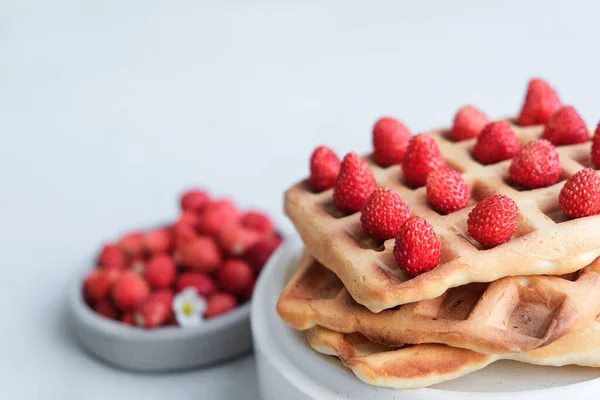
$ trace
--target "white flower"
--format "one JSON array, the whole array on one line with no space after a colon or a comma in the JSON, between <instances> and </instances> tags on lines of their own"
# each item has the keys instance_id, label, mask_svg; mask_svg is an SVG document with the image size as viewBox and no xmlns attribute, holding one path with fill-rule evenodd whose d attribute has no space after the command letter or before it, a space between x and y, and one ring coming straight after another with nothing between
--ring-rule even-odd
<instances>
[{"instance_id":1,"label":"white flower","mask_svg":"<svg viewBox=\"0 0 600 400\"><path fill-rule=\"evenodd\" d=\"M206 302L203 298L199 296L194 288L188 288L176 295L173 301L173 310L178 323L181 327L196 326L201 324L204 320L203 315L206 309Z\"/></svg>"}]
</instances>

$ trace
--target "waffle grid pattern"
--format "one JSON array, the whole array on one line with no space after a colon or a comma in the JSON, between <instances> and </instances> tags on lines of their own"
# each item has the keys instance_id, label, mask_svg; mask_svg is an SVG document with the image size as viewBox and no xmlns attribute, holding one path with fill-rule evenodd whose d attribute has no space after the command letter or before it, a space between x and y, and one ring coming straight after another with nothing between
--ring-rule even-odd
<instances>
[{"instance_id":1,"label":"waffle grid pattern","mask_svg":"<svg viewBox=\"0 0 600 400\"><path fill-rule=\"evenodd\" d=\"M450 290L438 298L400 306L377 314L371 312L354 301L337 276L319 263L306 251L295 274L282 293L277 306L277 310L282 319L297 329L304 330L319 326L346 334L360 333L373 342L390 347L398 347L404 344L439 343L484 353L494 353L521 352L547 345L567 333L590 325L600 312L600 258L577 274L565 277L530 276L504 278L489 284L474 283Z\"/></svg>"},{"instance_id":2,"label":"waffle grid pattern","mask_svg":"<svg viewBox=\"0 0 600 400\"><path fill-rule=\"evenodd\" d=\"M446 160L448 166L461 172L471 190L472 198L468 207L448 215L440 215L429 206L424 187L413 189L403 184L400 164L383 169L375 164L370 156L364 157L373 171L379 187L387 187L400 195L415 215L425 218L434 228L442 244L442 257L440 265L434 269L411 279L398 269L393 254L394 239L379 242L369 237L360 224L360 212L345 216L333 206L332 189L315 194L305 182L300 182L286 192L285 209L308 249L317 259L338 275L356 301L375 312L407 303L438 297L448 289L473 282L490 282L505 276L546 274L561 275L579 270L600 255L600 232L597 228L600 216L568 220L558 206L558 195L566 179L578 171L590 165L590 143L557 147L563 171L560 182L550 187L524 191L508 183L508 171L510 160L491 165L481 165L471 155L476 140L453 142L448 138L448 130L443 129L426 133L434 138ZM513 199L519 207L519 224L514 236L509 242L485 251L467 234L467 216L478 200L496 194L504 194ZM544 127L520 127L512 125L522 145L539 138Z\"/></svg>"}]
</instances>

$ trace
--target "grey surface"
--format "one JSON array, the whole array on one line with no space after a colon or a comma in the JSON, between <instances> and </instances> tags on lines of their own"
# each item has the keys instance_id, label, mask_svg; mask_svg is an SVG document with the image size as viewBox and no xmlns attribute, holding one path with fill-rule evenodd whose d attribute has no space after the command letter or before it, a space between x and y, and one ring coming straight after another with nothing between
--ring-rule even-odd
<instances>
[{"instance_id":1,"label":"grey surface","mask_svg":"<svg viewBox=\"0 0 600 400\"><path fill-rule=\"evenodd\" d=\"M0 398L39 398L83 399L128 398L252 398L258 395L252 358L195 372L163 376L134 375L115 370L84 355L66 334L63 310L67 287L81 262L102 240L116 237L123 229L172 218L177 211L173 195L185 186L200 182L220 194L230 194L243 205L257 205L272 212L285 229L291 229L281 212L282 190L307 171L307 156L318 142L330 144L341 154L350 150L365 151L370 148L370 126L380 114L398 115L415 131L447 124L460 104L472 101L494 116L517 112L527 78L540 73L558 87L563 98L577 106L590 125L598 122L598 4L591 1L454 2L438 1L405 2L277 1L186 2L109 0L99 2L3 0L0 6L0 237L3 273L0 281L3 327L0 331Z\"/></svg>"}]
</instances>

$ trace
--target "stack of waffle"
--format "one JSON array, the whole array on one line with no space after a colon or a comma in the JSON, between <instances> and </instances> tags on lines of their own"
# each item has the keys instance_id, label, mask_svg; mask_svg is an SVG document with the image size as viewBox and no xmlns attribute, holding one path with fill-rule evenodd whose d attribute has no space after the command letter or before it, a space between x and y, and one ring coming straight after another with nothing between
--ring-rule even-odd
<instances>
[{"instance_id":1,"label":"stack of waffle","mask_svg":"<svg viewBox=\"0 0 600 400\"><path fill-rule=\"evenodd\" d=\"M560 209L558 196L566 180L579 171L592 165L590 142L557 147L562 169L561 181L546 188L526 190L511 183L508 171L511 160L489 165L478 164L471 153L477 139L455 142L450 137L448 128L426 133L434 138L449 167L460 172L472 192L468 207L446 215L438 214L428 203L425 187L415 188L404 185L400 164L382 168L370 154L364 158L375 175L378 187L386 187L399 194L414 215L425 218L433 227L441 243L441 261L434 269L412 277L399 268L393 253L394 239L382 241L372 238L361 225L359 212L352 214L343 213L335 207L331 189L317 192L304 180L288 190L285 197L285 209L305 244L305 251L294 275L280 296L277 310L282 319L296 329L305 331L308 342L317 352L337 357L362 380L373 385L397 388L424 387L471 373L503 358L533 364L559 366L571 364L600 368L600 299L600 240L600 215L570 219ZM480 200L496 194L506 195L515 201L519 210L518 226L510 241L485 250L468 235L467 216ZM508 120L522 145L541 137L544 125L518 126L515 120Z\"/></svg>"}]
</instances>

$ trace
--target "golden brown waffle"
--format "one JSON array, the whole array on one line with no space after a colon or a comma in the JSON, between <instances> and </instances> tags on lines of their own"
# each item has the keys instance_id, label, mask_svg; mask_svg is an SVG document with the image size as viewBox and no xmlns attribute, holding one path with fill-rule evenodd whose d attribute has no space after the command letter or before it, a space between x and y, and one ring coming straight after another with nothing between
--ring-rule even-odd
<instances>
[{"instance_id":1,"label":"golden brown waffle","mask_svg":"<svg viewBox=\"0 0 600 400\"><path fill-rule=\"evenodd\" d=\"M484 354L439 344L423 344L398 348L391 348L373 343L359 333L343 334L320 327L313 328L307 332L307 338L311 346L320 353L337 356L347 366L363 381L372 385L400 389L419 388L454 379L479 370L496 361L504 359L539 365L554 366L575 365L591 367L600 367L600 323L597 319L589 326L567 334L548 346L522 353L494 354Z\"/></svg>"},{"instance_id":2,"label":"golden brown waffle","mask_svg":"<svg viewBox=\"0 0 600 400\"><path fill-rule=\"evenodd\" d=\"M600 255L600 215L570 220L559 209L558 195L566 179L586 166L590 166L590 143L557 147L563 171L561 182L550 187L532 190L520 190L507 182L510 160L486 166L479 163L470 156L476 139L460 142L453 142L447 138L447 129L427 133L435 139L447 162L448 166L461 172L472 193L471 206L448 215L440 215L429 206L424 187L413 189L403 185L400 165L383 168L376 165L369 155L366 159L374 173L379 187L387 187L398 193L416 215L423 217L433 226L442 244L441 263L434 269L411 279L398 268L393 255L394 239L379 242L369 237L360 224L360 213L345 215L333 206L332 189L315 194L305 182L300 182L286 192L285 209L309 251L321 262L337 274L356 301L375 312L402 304L438 297L448 289L474 282L490 282L505 276L526 275L561 275L579 270ZM513 238L506 243L485 251L467 234L467 217L476 202L493 194L503 194L512 198L519 206L519 225ZM523 144L540 137L543 128L539 126L525 128L514 126L515 132Z\"/></svg>"},{"instance_id":3,"label":"golden brown waffle","mask_svg":"<svg viewBox=\"0 0 600 400\"><path fill-rule=\"evenodd\" d=\"M437 298L404 305L375 314L354 301L337 276L305 252L297 271L281 294L277 306L277 310L282 319L297 329L305 330L318 325L338 332L347 333L359 332L370 340L388 346L398 346L403 344L440 343L485 353L519 352L534 349L551 343L566 333L589 325L600 312L600 258L580 272L567 277L545 276L529 276L507 277L488 284L476 283L452 289Z\"/></svg>"}]
</instances>

